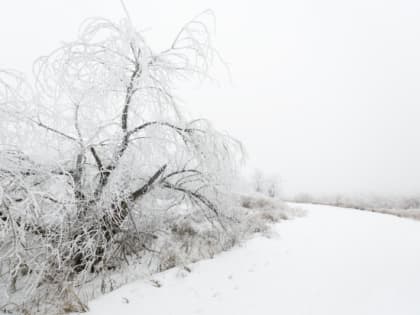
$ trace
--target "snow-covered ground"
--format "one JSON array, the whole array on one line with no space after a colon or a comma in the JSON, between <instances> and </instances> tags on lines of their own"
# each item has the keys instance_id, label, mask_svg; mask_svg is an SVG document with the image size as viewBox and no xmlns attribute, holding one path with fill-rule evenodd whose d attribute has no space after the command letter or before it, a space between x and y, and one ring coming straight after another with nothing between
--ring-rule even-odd
<instances>
[{"instance_id":1,"label":"snow-covered ground","mask_svg":"<svg viewBox=\"0 0 420 315\"><path fill-rule=\"evenodd\" d=\"M278 314L291 315L296 314L377 315L420 315L420 222L388 215L317 205L300 205L309 212L306 217L282 222L274 227L276 233L270 238L259 236L232 250L221 254L213 259L190 265L191 272L179 267L154 276L150 281L137 281L89 303L90 315L106 315L111 314L132 315L145 314L149 315L236 314Z\"/></svg>"}]
</instances>

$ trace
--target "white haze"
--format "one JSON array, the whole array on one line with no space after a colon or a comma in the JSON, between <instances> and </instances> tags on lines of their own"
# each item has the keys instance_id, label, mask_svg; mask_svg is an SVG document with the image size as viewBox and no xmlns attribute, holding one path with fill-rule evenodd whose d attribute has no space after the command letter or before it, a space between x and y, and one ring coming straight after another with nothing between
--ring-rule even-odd
<instances>
[{"instance_id":1,"label":"white haze","mask_svg":"<svg viewBox=\"0 0 420 315\"><path fill-rule=\"evenodd\" d=\"M211 0L145 1L125 0L134 24L145 30L147 38L159 48L160 42L167 42L181 25L203 10L210 8L216 13L217 25L215 44L229 65L233 77L230 84L225 71L218 69L220 84L207 84L198 88L183 88L179 92L190 111L210 119L216 125L243 141L250 159L248 169L259 168L268 173L279 174L287 192L367 192L405 194L420 192L420 2L412 0L388 1L371 0L339 1L325 0L267 1L233 1ZM119 1L77 0L69 2L46 0L41 1L5 0L0 3L1 68L16 68L29 73L33 59L54 49L60 41L74 39L80 21L89 16L104 16L118 20L124 13Z\"/></svg>"}]
</instances>

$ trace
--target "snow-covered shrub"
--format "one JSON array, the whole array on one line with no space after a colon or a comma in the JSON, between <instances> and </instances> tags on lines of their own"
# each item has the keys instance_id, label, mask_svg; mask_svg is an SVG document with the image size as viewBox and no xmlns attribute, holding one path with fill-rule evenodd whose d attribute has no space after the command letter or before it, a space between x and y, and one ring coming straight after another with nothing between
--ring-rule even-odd
<instances>
[{"instance_id":1,"label":"snow-covered shrub","mask_svg":"<svg viewBox=\"0 0 420 315\"><path fill-rule=\"evenodd\" d=\"M407 217L416 219L420 219L420 197L416 196L400 196L371 194L346 194L312 195L305 193L300 193L293 198L292 201L303 203L312 203L328 205L362 210L366 210L397 215L403 217Z\"/></svg>"}]
</instances>

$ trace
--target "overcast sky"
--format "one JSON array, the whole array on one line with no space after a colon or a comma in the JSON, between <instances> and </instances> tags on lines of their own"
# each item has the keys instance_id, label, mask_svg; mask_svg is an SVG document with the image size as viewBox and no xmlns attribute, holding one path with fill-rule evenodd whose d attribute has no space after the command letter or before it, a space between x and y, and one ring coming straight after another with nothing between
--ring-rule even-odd
<instances>
[{"instance_id":1,"label":"overcast sky","mask_svg":"<svg viewBox=\"0 0 420 315\"><path fill-rule=\"evenodd\" d=\"M280 176L286 192L366 192L406 194L420 192L420 0L363 0L343 1L329 0L245 1L155 0L151 1L125 0L132 19L139 29L143 29L148 40L159 48L174 37L184 23L205 9L212 9L217 16L215 45L231 67L232 84L221 71L220 83L182 90L181 96L191 113L209 118L218 127L241 140L247 148L250 168L255 167ZM16 68L29 73L32 61L37 57L52 50L62 41L74 39L80 22L90 16L102 16L117 20L125 15L118 0L77 0L67 1L45 0L40 1L2 0L0 4L0 68Z\"/></svg>"}]
</instances>

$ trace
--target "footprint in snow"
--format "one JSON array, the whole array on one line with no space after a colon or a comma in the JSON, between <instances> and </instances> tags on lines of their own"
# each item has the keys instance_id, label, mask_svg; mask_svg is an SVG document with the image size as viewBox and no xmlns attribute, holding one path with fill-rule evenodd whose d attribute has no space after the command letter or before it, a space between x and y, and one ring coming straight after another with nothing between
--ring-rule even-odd
<instances>
[{"instance_id":1,"label":"footprint in snow","mask_svg":"<svg viewBox=\"0 0 420 315\"><path fill-rule=\"evenodd\" d=\"M153 279L150 280L150 281L152 285L153 286L158 288L162 287L162 283L157 280Z\"/></svg>"}]
</instances>

